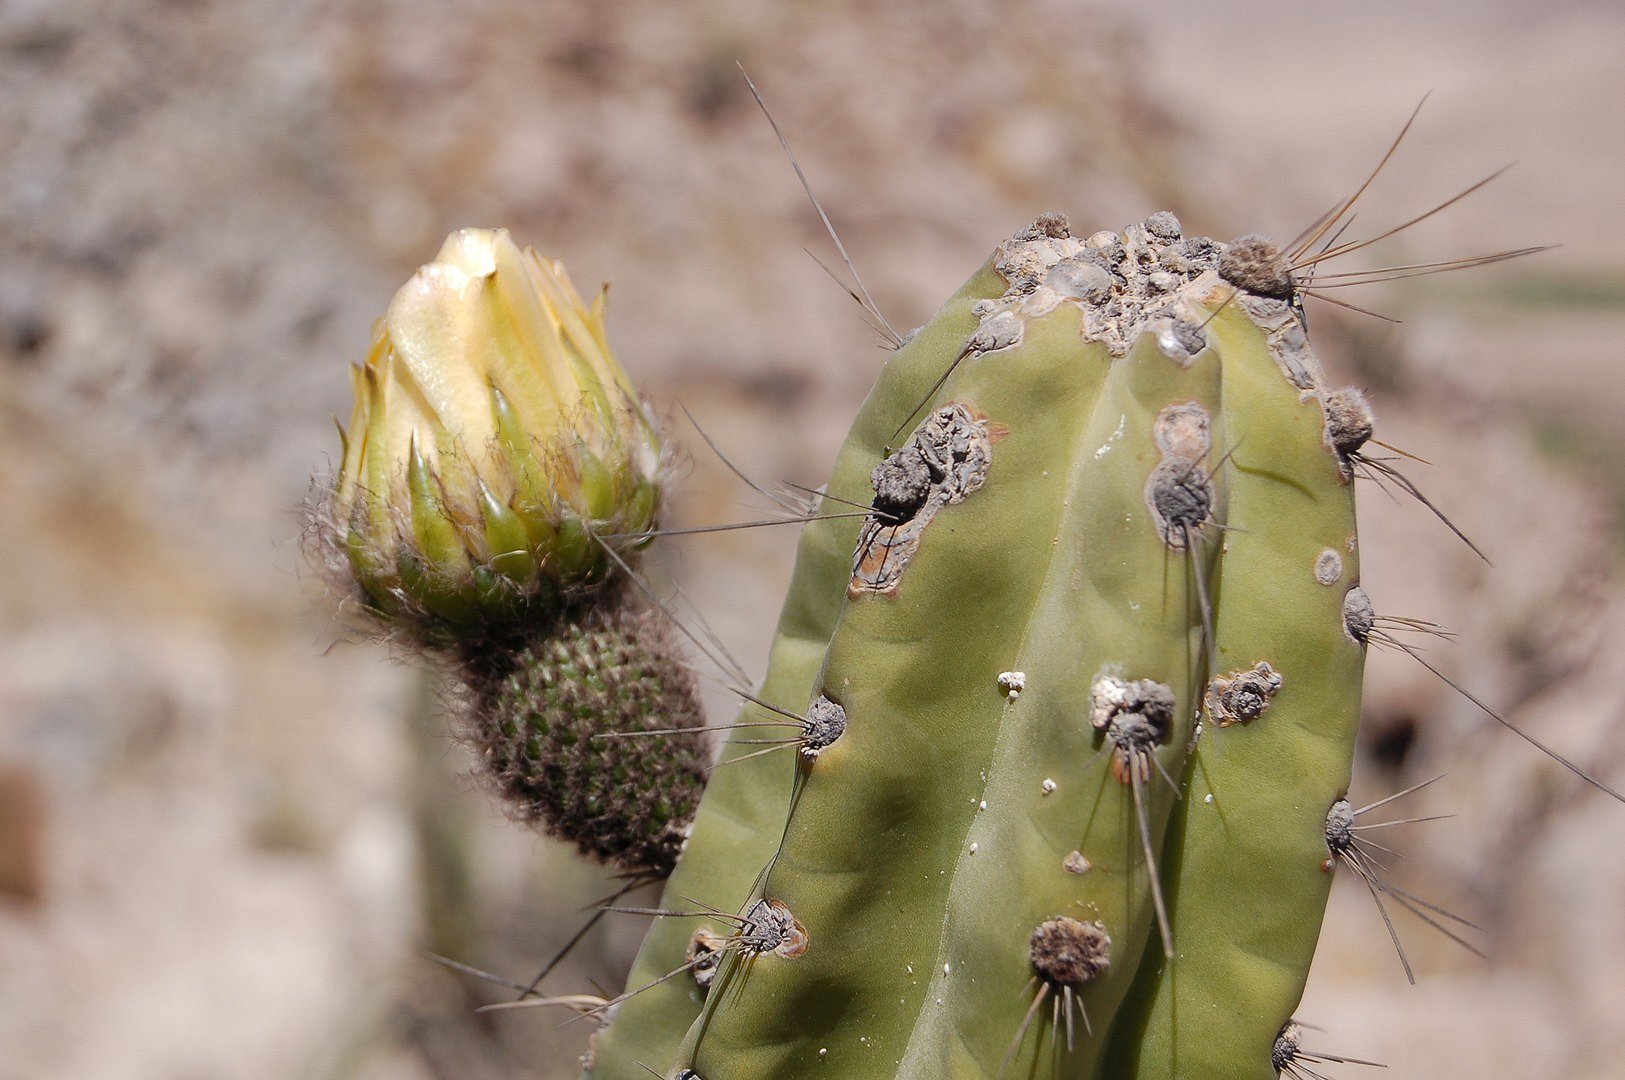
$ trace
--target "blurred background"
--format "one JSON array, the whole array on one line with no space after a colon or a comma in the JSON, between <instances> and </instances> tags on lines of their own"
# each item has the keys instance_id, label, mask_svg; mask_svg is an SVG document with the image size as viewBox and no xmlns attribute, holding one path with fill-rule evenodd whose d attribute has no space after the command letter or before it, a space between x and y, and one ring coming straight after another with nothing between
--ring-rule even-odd
<instances>
[{"instance_id":1,"label":"blurred background","mask_svg":"<svg viewBox=\"0 0 1625 1080\"><path fill-rule=\"evenodd\" d=\"M474 786L430 685L379 647L347 640L299 553L300 503L339 450L331 416L349 416L347 374L393 291L455 226L501 224L567 262L581 286L613 280L610 330L622 360L666 414L680 401L758 478L817 485L883 357L848 300L801 249L835 256L734 66L742 60L763 89L883 310L901 328L921 322L1000 239L1044 210L1065 210L1082 233L1174 209L1190 232L1293 234L1358 183L1425 91L1433 97L1354 228L1380 232L1518 158L1505 178L1369 254L1371 267L1550 242L1561 249L1502 266L1358 290L1349 299L1404 321L1401 326L1311 303L1321 354L1337 376L1372 390L1383 438L1434 462L1412 474L1496 562L1486 568L1418 505L1361 491L1366 583L1381 610L1448 623L1461 637L1428 653L1441 668L1617 785L1625 781L1625 600L1618 573L1625 505L1625 222L1618 178L1625 165L1625 9L1577 0L1099 5L1067 2L465 2L333 0L6 0L0 7L0 1079L570 1077L589 1028L545 1011L474 1015L500 992L425 960L429 949L523 980L577 927L605 876L505 820ZM1618 1077L1625 1054L1625 811L1550 765L1403 657L1373 656L1355 799L1450 775L1395 809L1458 818L1406 828L1396 881L1486 927L1487 963L1398 914L1421 984L1407 986L1368 895L1340 881L1304 1009L1319 1049L1388 1063L1391 1077ZM758 676L793 550L786 530L669 541L666 568ZM676 524L737 520L757 513L752 496L675 423L688 456ZM559 993L618 989L643 925L609 917L545 984Z\"/></svg>"}]
</instances>

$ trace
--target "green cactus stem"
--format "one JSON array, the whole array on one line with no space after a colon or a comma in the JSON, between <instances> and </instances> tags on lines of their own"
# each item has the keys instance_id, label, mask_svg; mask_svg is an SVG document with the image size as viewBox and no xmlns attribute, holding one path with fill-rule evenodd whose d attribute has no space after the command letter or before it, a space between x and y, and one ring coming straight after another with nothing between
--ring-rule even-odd
<instances>
[{"instance_id":1,"label":"green cactus stem","mask_svg":"<svg viewBox=\"0 0 1625 1080\"><path fill-rule=\"evenodd\" d=\"M928 396L941 371L941 354L958 349L979 324L972 306L1002 294L1006 283L985 265L887 362L840 451L818 515L832 515L803 527L795 567L758 697L769 705L799 713L815 698L814 684L852 576L852 555L861 526L857 520L839 515L872 497L871 479L901 418ZM700 805L689 842L660 902L667 910L688 909L695 901L725 911L742 911L755 888L761 868L777 849L789 809L796 769L789 754L769 754L740 761L759 750L760 729L742 727L727 742ZM640 991L615 1007L608 1026L594 1035L587 1076L596 1078L648 1078L645 1065L658 1069L671 1060L702 1007L705 988L688 975L657 981L691 961L692 919L659 919L650 930L629 974L627 990ZM741 724L777 718L759 706L747 705L738 717Z\"/></svg>"},{"instance_id":2,"label":"green cactus stem","mask_svg":"<svg viewBox=\"0 0 1625 1080\"><path fill-rule=\"evenodd\" d=\"M1185 244L1170 214L1117 235L1075 239L1060 217L1048 214L1001 247L994 261L1006 292L976 306L977 328L936 362L952 373L894 469L907 480L911 447L928 465L930 491L876 472L876 506L896 508L896 491L912 489L924 529L877 521L866 529L818 689L847 710L848 734L803 770L783 841L763 878L760 895L787 905L807 931L809 947L797 958L734 955L724 963L677 1067L718 1075L995 1076L1015 1041L1020 1072L1060 1060L1068 1075L1087 1075L1155 922L1154 858L1176 791L1160 775L1181 773L1201 690L1204 613L1200 585L1217 544L1209 519L1224 501L1212 471L1210 419L1218 407L1218 363L1204 352L1201 323L1212 310L1178 288L1210 271L1217 246ZM1061 918L1095 926L1108 949L1086 980L1067 977L1033 941ZM1095 1033L1058 1055L1028 982L1079 1001ZM1126 272L1141 288L1124 304L1110 283ZM1162 257L1179 268L1148 281ZM1209 272L1202 295L1219 288Z\"/></svg>"},{"instance_id":3,"label":"green cactus stem","mask_svg":"<svg viewBox=\"0 0 1625 1080\"><path fill-rule=\"evenodd\" d=\"M1384 897L1476 952L1454 928L1475 926L1381 879L1362 831L1358 816L1417 788L1356 810L1348 799L1366 649L1373 642L1403 651L1519 736L1615 798L1623 797L1492 711L1394 634L1432 625L1378 614L1361 585L1353 480L1377 476L1445 518L1397 468L1365 453L1375 424L1362 392L1330 388L1309 341L1301 302L1318 261L1364 245L1315 247L1353 206L1351 198L1287 252L1265 237L1187 238L1172 213L1080 238L1054 213L1017 232L886 364L842 447L824 498L804 530L764 684L748 701L714 767L695 688L668 626L634 597L636 555L652 537L663 497L662 440L605 340L602 301L585 305L559 265L491 230L461 230L396 296L353 380L357 400L340 470L311 526L328 567L375 624L460 678L480 768L517 816L622 872L628 888L669 879L623 994L606 1003L580 994L549 998L605 1022L588 1048L586 1080L1003 1080L1262 1080L1315 1077L1342 1058L1304 1048L1298 1009L1338 866L1365 881L1410 976ZM1437 266L1472 265L1532 252L1522 249Z\"/></svg>"},{"instance_id":4,"label":"green cactus stem","mask_svg":"<svg viewBox=\"0 0 1625 1080\"><path fill-rule=\"evenodd\" d=\"M1206 697L1205 731L1182 781L1186 790L1169 833L1164 870L1176 951L1172 959L1149 954L1114 1041L1109 1075L1153 1079L1272 1077L1271 1048L1302 996L1330 888L1324 825L1327 809L1348 790L1358 718L1365 649L1345 628L1345 603L1360 596L1353 491L1329 437L1323 380L1296 313L1286 301L1242 292L1209 327L1223 377L1222 425L1229 483L1224 551L1217 586L1213 672Z\"/></svg>"}]
</instances>

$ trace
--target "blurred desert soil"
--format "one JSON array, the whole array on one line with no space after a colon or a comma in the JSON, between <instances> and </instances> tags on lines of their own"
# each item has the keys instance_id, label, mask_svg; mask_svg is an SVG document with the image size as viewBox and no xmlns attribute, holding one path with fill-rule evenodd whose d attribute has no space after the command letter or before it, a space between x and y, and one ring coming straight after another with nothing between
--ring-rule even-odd
<instances>
[{"instance_id":1,"label":"blurred desert soil","mask_svg":"<svg viewBox=\"0 0 1625 1080\"><path fill-rule=\"evenodd\" d=\"M857 3L516 3L6 0L0 27L0 1080L569 1076L587 1028L541 1012L472 1016L498 993L428 963L431 948L521 979L568 934L605 879L489 809L422 680L373 646L340 641L298 553L299 500L338 447L329 416L348 412L346 375L394 287L459 224L500 224L566 258L579 282L614 279L611 330L624 360L666 410L680 400L759 477L817 484L883 354L802 246L834 258L733 65L746 62L793 140L882 306L901 327L921 321L1000 237L1049 208L1092 230L1173 208L1193 231L1292 233L1353 186L1424 90L1434 92L1416 132L1355 226L1374 233L1518 157L1506 178L1372 256L1396 263L1551 241L1562 249L1505 267L1358 292L1403 327L1323 307L1312 312L1331 367L1375 393L1385 438L1433 461L1422 482L1496 560L1486 569L1417 506L1363 491L1366 580L1381 609L1447 622L1461 639L1429 653L1444 669L1617 784L1625 783L1625 612L1618 571L1624 468L1625 223L1617 180L1625 166L1625 11L1597 2L1290 4ZM1325 1050L1388 1062L1391 1077L1614 1077L1625 1049L1625 811L1577 785L1400 657L1375 658L1356 798L1450 772L1409 808L1460 817L1408 830L1402 882L1486 926L1487 964L1402 920L1422 985L1407 988L1367 896L1348 881L1338 890L1304 1015ZM667 568L752 668L759 671L793 537L759 532L679 542ZM642 928L613 918L547 984L562 992L616 987ZM688 524L752 514L752 499L678 427L693 456L678 514Z\"/></svg>"}]
</instances>

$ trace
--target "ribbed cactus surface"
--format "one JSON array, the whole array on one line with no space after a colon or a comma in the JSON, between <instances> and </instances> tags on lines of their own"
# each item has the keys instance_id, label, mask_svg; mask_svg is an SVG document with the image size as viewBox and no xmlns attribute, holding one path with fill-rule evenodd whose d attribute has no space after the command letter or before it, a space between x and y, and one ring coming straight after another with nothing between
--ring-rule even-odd
<instances>
[{"instance_id":1,"label":"ribbed cactus surface","mask_svg":"<svg viewBox=\"0 0 1625 1080\"><path fill-rule=\"evenodd\" d=\"M1345 629L1345 598L1359 583L1353 493L1329 444L1324 404L1328 396L1296 315L1282 300L1242 296L1208 328L1222 372L1228 501L1215 611L1215 644L1204 723L1209 726L1187 770L1164 866L1175 957L1148 956L1113 1043L1112 1076L1164 1080L1192 1077L1273 1078L1269 1051L1302 995L1330 887L1324 815L1349 788L1365 649Z\"/></svg>"},{"instance_id":2,"label":"ribbed cactus surface","mask_svg":"<svg viewBox=\"0 0 1625 1080\"><path fill-rule=\"evenodd\" d=\"M853 553L863 523L843 514L873 498L872 475L896 429L942 374L941 357L958 351L978 324L972 305L1003 293L1004 281L986 265L888 363L856 419L838 457L821 510L828 517L805 525L759 699L798 714L810 706L818 673L852 576ZM690 910L701 904L731 912L742 911L781 838L797 771L793 754L770 754L738 761L762 749L763 728L740 727L721 751L726 763L713 771L682 860L668 883L660 903L669 910ZM594 1037L589 1075L603 1077L649 1076L643 1065L659 1069L669 1062L700 1010L704 990L688 975L656 982L692 959L691 944L701 929L694 919L667 918L652 926L628 978L628 989L647 988L615 1007L612 1023ZM744 707L738 721L747 724L777 718L758 705Z\"/></svg>"},{"instance_id":3,"label":"ribbed cactus surface","mask_svg":"<svg viewBox=\"0 0 1625 1080\"><path fill-rule=\"evenodd\" d=\"M1325 431L1324 388L1297 309L1271 282L1268 246L1183 237L1171 214L1126 229L1078 239L1058 215L1046 215L999 247L990 265L891 361L844 451L830 492L854 499L863 479L874 510L861 526L825 522L809 527L768 684L772 703L801 712L838 706L846 726L821 752L724 766L708 791L665 903L678 911L705 904L727 912L700 985L688 971L641 990L687 962L695 920L667 918L652 932L609 1029L599 1036L592 1076L785 1077L1272 1076L1271 1051L1303 988L1327 893L1326 811L1347 789L1363 649L1345 630L1345 595L1357 580L1351 489Z\"/></svg>"}]
</instances>

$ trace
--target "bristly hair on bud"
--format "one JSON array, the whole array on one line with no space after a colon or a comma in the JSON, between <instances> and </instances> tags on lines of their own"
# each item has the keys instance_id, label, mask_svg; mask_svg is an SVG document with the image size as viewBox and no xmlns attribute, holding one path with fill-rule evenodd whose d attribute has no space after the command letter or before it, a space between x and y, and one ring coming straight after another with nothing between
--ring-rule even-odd
<instances>
[{"instance_id":1,"label":"bristly hair on bud","mask_svg":"<svg viewBox=\"0 0 1625 1080\"><path fill-rule=\"evenodd\" d=\"M625 600L562 619L549 635L535 639L505 670L475 681L464 733L478 755L478 768L514 817L575 844L582 853L636 875L661 878L671 873L705 785L710 748L694 678L661 616ZM660 738L602 738L636 732L661 732Z\"/></svg>"},{"instance_id":2,"label":"bristly hair on bud","mask_svg":"<svg viewBox=\"0 0 1625 1080\"><path fill-rule=\"evenodd\" d=\"M657 425L608 346L602 294L584 304L560 262L516 245L505 230L464 229L450 235L438 255L402 287L375 328L371 351L352 371L355 405L337 478L319 501L308 530L320 561L371 618L393 634L429 647L455 649L554 620L613 577L647 540L660 508L664 461Z\"/></svg>"}]
</instances>

